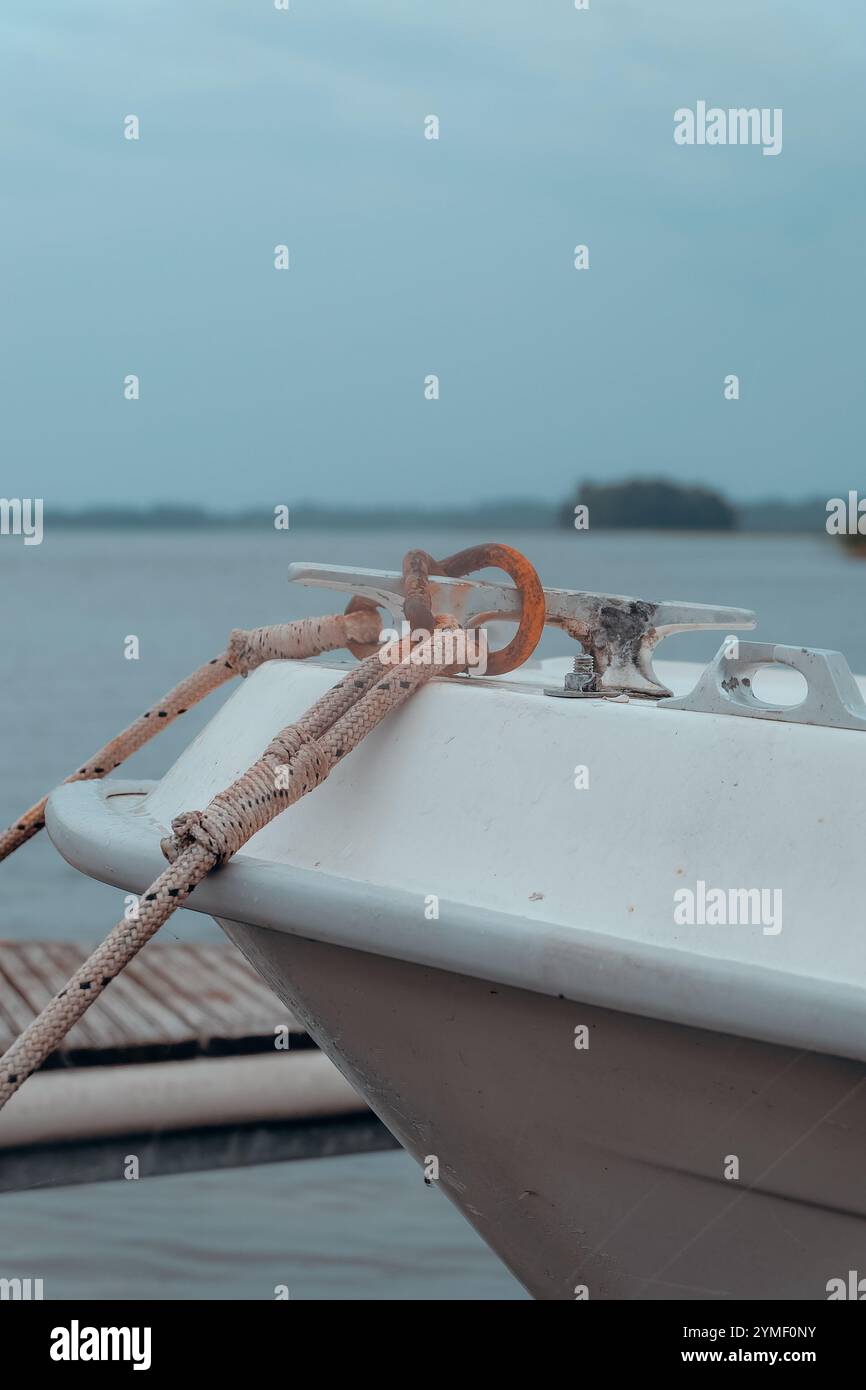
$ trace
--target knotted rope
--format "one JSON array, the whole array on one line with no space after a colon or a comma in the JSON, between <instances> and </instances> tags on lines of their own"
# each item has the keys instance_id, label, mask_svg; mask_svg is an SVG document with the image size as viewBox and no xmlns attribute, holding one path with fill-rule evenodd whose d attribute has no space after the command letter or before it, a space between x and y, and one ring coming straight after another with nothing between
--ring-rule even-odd
<instances>
[{"instance_id":1,"label":"knotted rope","mask_svg":"<svg viewBox=\"0 0 866 1390\"><path fill-rule=\"evenodd\" d=\"M303 659L358 643L375 643L380 631L380 620L375 609L369 607L347 614L333 615L251 630L236 630L231 633L226 650L185 678L165 696L102 748L76 772L65 778L65 782L98 779L111 772L165 727L214 690L237 675L245 676L263 662L275 659ZM0 862L39 831L45 824L46 795L0 835Z\"/></svg>"},{"instance_id":2,"label":"knotted rope","mask_svg":"<svg viewBox=\"0 0 866 1390\"><path fill-rule=\"evenodd\" d=\"M180 814L172 823L173 834L161 842L169 864L140 898L137 914L119 921L104 940L0 1060L0 1108L53 1051L102 992L216 865L224 862L266 824L326 779L334 766L386 717L430 678L449 669L437 658L432 634L414 648L405 640L365 659L316 702L296 723L286 727L273 739L256 763L202 811ZM233 651L231 675L275 654L271 643L291 645L303 628L308 640L312 631L304 624L290 624L284 629L261 629L256 633L234 635L222 664L227 668ZM326 651L345 627L331 626L337 619L323 619L313 624ZM453 617L437 618L437 627L456 627ZM354 613L354 620L366 616L370 625L375 615ZM139 720L119 740L138 729ZM207 666L188 680L200 679ZM225 675L206 687L211 690Z\"/></svg>"},{"instance_id":3,"label":"knotted rope","mask_svg":"<svg viewBox=\"0 0 866 1390\"><path fill-rule=\"evenodd\" d=\"M101 944L0 1059L0 1108L57 1047L85 1011L215 866L225 862L268 822L325 780L336 763L434 674L451 675L463 668L454 664L449 642L439 642L433 628L451 631L459 626L451 615L433 619L429 576L433 573L455 579L489 566L503 568L514 580L522 601L518 631L508 646L488 659L488 671L504 672L525 661L537 645L545 620L544 590L530 561L505 545L487 544L463 551L438 563L424 551L410 551L405 558L406 611L430 624L414 648L409 638L378 650L379 618L371 599L353 597L345 614L232 633L225 652L196 671L101 750L66 782L98 778L115 768L167 724L235 674L243 676L266 660L304 658L345 646L363 661L324 695L297 722L282 729L251 768L202 810L183 813L172 822L173 835L161 841L169 865L140 898L136 911L119 921ZM0 861L44 826L45 797L0 836Z\"/></svg>"}]
</instances>

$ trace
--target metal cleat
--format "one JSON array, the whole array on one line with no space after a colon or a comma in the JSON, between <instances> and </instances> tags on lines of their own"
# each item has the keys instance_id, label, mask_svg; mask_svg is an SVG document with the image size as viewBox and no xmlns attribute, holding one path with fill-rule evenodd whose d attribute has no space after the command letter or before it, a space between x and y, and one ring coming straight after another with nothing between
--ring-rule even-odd
<instances>
[{"instance_id":1,"label":"metal cleat","mask_svg":"<svg viewBox=\"0 0 866 1390\"><path fill-rule=\"evenodd\" d=\"M725 643L703 672L693 690L683 697L665 700L658 708L742 716L847 729L866 730L866 703L844 656L833 650L739 641L736 652L729 652ZM806 694L795 704L772 703L757 696L753 688L755 677L763 669L770 670L784 666L800 673L806 682Z\"/></svg>"},{"instance_id":2,"label":"metal cleat","mask_svg":"<svg viewBox=\"0 0 866 1390\"><path fill-rule=\"evenodd\" d=\"M594 664L593 693L606 694L633 693L655 698L669 697L672 693L658 680L652 666L652 652L661 640L672 633L696 630L721 630L753 628L758 620L750 610L676 601L653 602L628 597L545 587L546 623L563 629L579 642ZM289 565L289 581L348 592L368 599L391 614L392 625L398 628L404 620L403 575L398 572L301 562ZM471 579L455 579L430 575L429 586L435 610L452 614L462 626L477 627L494 620L520 620L520 611L514 607L514 586Z\"/></svg>"}]
</instances>

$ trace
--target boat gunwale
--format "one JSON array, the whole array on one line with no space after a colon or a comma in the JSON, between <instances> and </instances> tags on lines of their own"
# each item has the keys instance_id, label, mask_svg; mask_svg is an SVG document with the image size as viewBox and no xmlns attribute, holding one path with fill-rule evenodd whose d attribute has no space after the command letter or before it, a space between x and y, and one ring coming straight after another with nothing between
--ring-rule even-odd
<instances>
[{"instance_id":1,"label":"boat gunwale","mask_svg":"<svg viewBox=\"0 0 866 1390\"><path fill-rule=\"evenodd\" d=\"M244 852L205 879L185 906L208 915L458 973L549 996L760 1041L866 1061L866 991L857 986L641 942L598 931L440 898L439 919L427 930L407 931L406 922L417 919L417 893L266 860ZM51 840L68 863L87 875L128 892L142 892L166 866L159 843L168 830L129 801L147 796L157 782L106 779L60 785L49 799L46 821Z\"/></svg>"}]
</instances>

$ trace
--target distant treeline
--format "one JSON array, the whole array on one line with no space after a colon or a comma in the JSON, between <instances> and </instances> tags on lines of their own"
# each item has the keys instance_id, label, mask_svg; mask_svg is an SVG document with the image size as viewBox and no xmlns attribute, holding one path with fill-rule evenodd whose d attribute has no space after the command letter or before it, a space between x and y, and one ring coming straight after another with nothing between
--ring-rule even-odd
<instances>
[{"instance_id":1,"label":"distant treeline","mask_svg":"<svg viewBox=\"0 0 866 1390\"><path fill-rule=\"evenodd\" d=\"M334 507L302 501L290 508L290 530L442 528L470 530L476 534L493 535L497 528L574 528L576 506L588 508L588 529L647 529L719 531L814 532L825 531L826 497L793 501L774 499L753 503L733 503L713 489L683 485L668 480L642 478L607 484L586 481L575 490L574 500L560 505L524 499L480 503L465 507ZM144 508L94 506L73 511L55 508L45 505L45 525L70 528L200 530L273 527L275 509L264 506L227 513L212 512L201 506L164 503Z\"/></svg>"},{"instance_id":2,"label":"distant treeline","mask_svg":"<svg viewBox=\"0 0 866 1390\"><path fill-rule=\"evenodd\" d=\"M818 497L793 501L776 498L751 503L731 501L718 491L697 485L684 485L665 479L634 478L606 485L587 480L576 489L574 501L561 508L558 515L559 524L575 526L575 508L585 506L589 514L589 529L653 529L810 533L825 532L828 498Z\"/></svg>"},{"instance_id":3,"label":"distant treeline","mask_svg":"<svg viewBox=\"0 0 866 1390\"><path fill-rule=\"evenodd\" d=\"M589 529L654 529L726 531L738 529L738 516L735 507L715 491L697 486L685 486L661 479L635 479L616 484L598 484L587 481L578 489L576 505L564 509L562 517L564 524L575 525L575 512L585 507Z\"/></svg>"},{"instance_id":4,"label":"distant treeline","mask_svg":"<svg viewBox=\"0 0 866 1390\"><path fill-rule=\"evenodd\" d=\"M305 502L289 507L289 529L396 529L415 525L473 529L495 527L549 527L557 524L557 506L528 499L514 499L499 503L474 504L465 508L408 506L351 508L346 506L334 507ZM165 503L145 508L117 507L93 507L72 511L45 506L46 524L71 528L179 529L183 530L273 526L276 512L266 505L227 513L217 513L195 505L174 505Z\"/></svg>"}]
</instances>

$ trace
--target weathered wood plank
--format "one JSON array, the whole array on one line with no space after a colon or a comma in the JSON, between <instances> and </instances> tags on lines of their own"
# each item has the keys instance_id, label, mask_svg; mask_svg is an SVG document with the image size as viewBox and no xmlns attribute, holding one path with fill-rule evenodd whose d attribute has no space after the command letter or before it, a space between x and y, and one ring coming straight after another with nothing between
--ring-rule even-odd
<instances>
[{"instance_id":1,"label":"weathered wood plank","mask_svg":"<svg viewBox=\"0 0 866 1390\"><path fill-rule=\"evenodd\" d=\"M33 1016L31 1008L15 986L13 979L8 977L4 971L2 954L0 954L0 1030L4 1039L16 1035L25 1028Z\"/></svg>"},{"instance_id":2,"label":"weathered wood plank","mask_svg":"<svg viewBox=\"0 0 866 1390\"><path fill-rule=\"evenodd\" d=\"M274 1022L286 1022L294 1031L304 1032L302 1026L295 1022L286 1008L261 977L248 963L240 951L236 949L209 953L209 948L202 944L194 944L188 948L197 959L209 954L210 968L234 985L240 998L244 999L250 1009L261 1009L265 1014L275 1011Z\"/></svg>"},{"instance_id":3,"label":"weathered wood plank","mask_svg":"<svg viewBox=\"0 0 866 1390\"><path fill-rule=\"evenodd\" d=\"M103 1047L114 1046L116 1038L126 1033L123 1012L107 994L103 1008L96 1012L92 1010L71 1031L68 1039L69 1049L98 1046ZM44 985L49 999L55 996L64 986L72 972L80 965L83 954L79 952L77 961L71 961L72 971L58 964L48 947L48 943L28 941L21 943L21 953L34 973Z\"/></svg>"},{"instance_id":4,"label":"weathered wood plank","mask_svg":"<svg viewBox=\"0 0 866 1390\"><path fill-rule=\"evenodd\" d=\"M201 945L151 942L98 999L70 1033L58 1055L69 1061L121 1061L144 1050L164 1055L192 1055L217 1043L221 1052L272 1043L275 1026L285 1024L294 1035L305 1032L237 950L230 944ZM84 946L50 941L0 942L0 1051L4 1050L52 996L58 992L87 955Z\"/></svg>"},{"instance_id":5,"label":"weathered wood plank","mask_svg":"<svg viewBox=\"0 0 866 1390\"><path fill-rule=\"evenodd\" d=\"M51 980L47 981L33 963L29 943L17 943L18 947L13 961L7 964L5 972L12 981L28 1009L31 1018L36 1016L62 986ZM109 1038L109 1030L101 1015L82 1020L80 1026L89 1046L93 1047L105 1044Z\"/></svg>"},{"instance_id":6,"label":"weathered wood plank","mask_svg":"<svg viewBox=\"0 0 866 1390\"><path fill-rule=\"evenodd\" d=\"M104 1006L119 1030L118 1036L126 1036L131 1045L154 1044L182 1040L176 1017L156 999L149 1000L126 975L125 971L112 982L110 990L103 996ZM45 949L51 956L62 979L66 981L80 963L81 951L72 944L58 942L45 943ZM72 1050L86 1045L77 1024L68 1037L68 1049Z\"/></svg>"}]
</instances>

